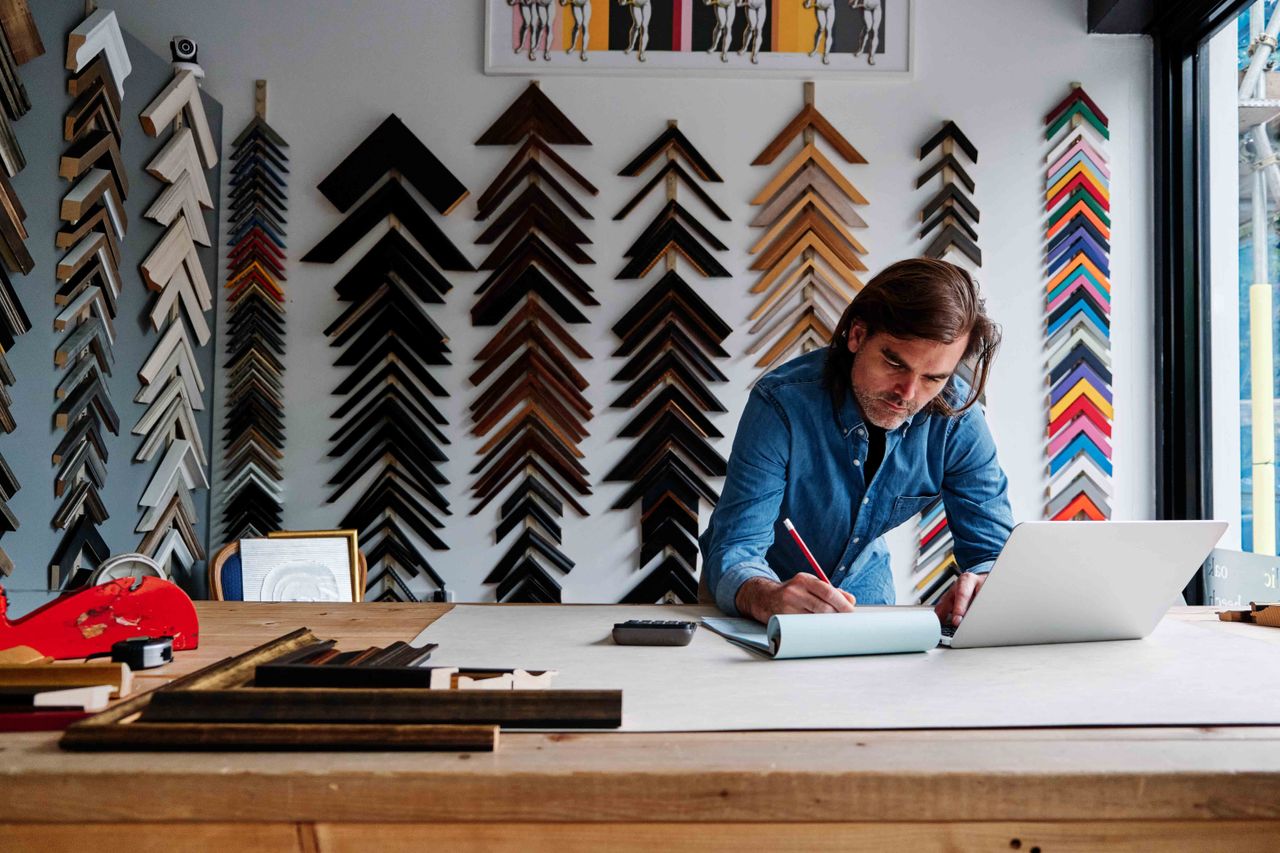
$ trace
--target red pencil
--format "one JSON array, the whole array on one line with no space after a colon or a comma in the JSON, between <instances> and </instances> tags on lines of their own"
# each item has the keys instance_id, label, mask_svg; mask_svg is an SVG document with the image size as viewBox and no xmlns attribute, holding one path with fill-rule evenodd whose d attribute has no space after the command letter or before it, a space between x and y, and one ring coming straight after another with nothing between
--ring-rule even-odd
<instances>
[{"instance_id":1,"label":"red pencil","mask_svg":"<svg viewBox=\"0 0 1280 853\"><path fill-rule=\"evenodd\" d=\"M808 560L817 577L829 584L831 583L829 579L824 572L800 536L789 518L784 518L783 523Z\"/></svg>"}]
</instances>

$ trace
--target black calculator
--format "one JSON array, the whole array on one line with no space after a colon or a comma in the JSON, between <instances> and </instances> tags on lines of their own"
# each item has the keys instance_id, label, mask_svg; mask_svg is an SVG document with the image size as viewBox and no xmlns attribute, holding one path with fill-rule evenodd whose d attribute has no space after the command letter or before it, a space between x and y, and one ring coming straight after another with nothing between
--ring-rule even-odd
<instances>
[{"instance_id":1,"label":"black calculator","mask_svg":"<svg viewBox=\"0 0 1280 853\"><path fill-rule=\"evenodd\" d=\"M612 635L614 642L620 645L679 646L689 645L697 627L695 622L685 621L641 620L629 620L614 625Z\"/></svg>"}]
</instances>

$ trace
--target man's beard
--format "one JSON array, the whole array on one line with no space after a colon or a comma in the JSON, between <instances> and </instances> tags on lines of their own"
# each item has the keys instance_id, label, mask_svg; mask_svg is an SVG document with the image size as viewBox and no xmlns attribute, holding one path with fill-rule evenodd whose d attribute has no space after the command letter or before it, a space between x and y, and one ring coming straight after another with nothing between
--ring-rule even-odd
<instances>
[{"instance_id":1,"label":"man's beard","mask_svg":"<svg viewBox=\"0 0 1280 853\"><path fill-rule=\"evenodd\" d=\"M876 395L865 392L853 384L852 390L865 418L875 426L885 429L892 429L902 424L907 418L917 413L918 407L911 402L893 395ZM896 410L889 405L902 407Z\"/></svg>"}]
</instances>

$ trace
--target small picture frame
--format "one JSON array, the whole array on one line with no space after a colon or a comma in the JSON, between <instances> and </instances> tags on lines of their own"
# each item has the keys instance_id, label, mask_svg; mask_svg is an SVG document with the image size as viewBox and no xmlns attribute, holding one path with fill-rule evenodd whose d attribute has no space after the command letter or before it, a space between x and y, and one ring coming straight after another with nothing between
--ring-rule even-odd
<instances>
[{"instance_id":1,"label":"small picture frame","mask_svg":"<svg viewBox=\"0 0 1280 853\"><path fill-rule=\"evenodd\" d=\"M332 530L285 531L272 531L267 534L268 539L332 538L342 538L346 540L350 564L351 587L353 592L352 600L357 603L364 600L364 580L360 575L358 531L353 529L338 529Z\"/></svg>"},{"instance_id":2,"label":"small picture frame","mask_svg":"<svg viewBox=\"0 0 1280 853\"><path fill-rule=\"evenodd\" d=\"M243 538L237 543L240 557L243 601L357 603L362 600L363 582L355 531L289 531L262 538Z\"/></svg>"}]
</instances>

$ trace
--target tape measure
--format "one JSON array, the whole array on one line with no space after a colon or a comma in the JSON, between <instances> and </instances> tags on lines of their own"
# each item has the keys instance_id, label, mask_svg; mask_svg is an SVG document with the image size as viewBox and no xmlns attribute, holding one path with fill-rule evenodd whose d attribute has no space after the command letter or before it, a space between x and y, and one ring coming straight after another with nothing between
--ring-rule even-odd
<instances>
[{"instance_id":1,"label":"tape measure","mask_svg":"<svg viewBox=\"0 0 1280 853\"><path fill-rule=\"evenodd\" d=\"M117 642L112 646L111 657L112 661L125 663L133 670L151 668L163 665L173 660L173 638L169 636L155 638L147 637L137 637Z\"/></svg>"}]
</instances>

